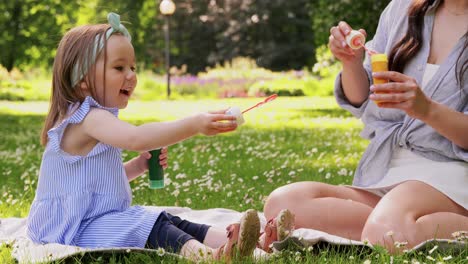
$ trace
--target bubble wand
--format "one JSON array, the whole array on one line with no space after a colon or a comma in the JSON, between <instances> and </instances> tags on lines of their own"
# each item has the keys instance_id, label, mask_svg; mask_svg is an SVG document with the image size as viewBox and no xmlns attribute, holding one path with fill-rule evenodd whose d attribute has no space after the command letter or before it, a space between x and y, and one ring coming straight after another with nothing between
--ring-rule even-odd
<instances>
[{"instance_id":1,"label":"bubble wand","mask_svg":"<svg viewBox=\"0 0 468 264\"><path fill-rule=\"evenodd\" d=\"M251 107L243 111L242 110L242 114L251 110L254 108L258 107L264 104L272 101L278 97L278 95L277 94L273 94L266 98L262 101Z\"/></svg>"},{"instance_id":2,"label":"bubble wand","mask_svg":"<svg viewBox=\"0 0 468 264\"><path fill-rule=\"evenodd\" d=\"M367 55L371 56L375 54L377 54L379 53L375 51L366 47L365 45L359 42L358 44L363 48L364 48L364 50L369 54Z\"/></svg>"}]
</instances>

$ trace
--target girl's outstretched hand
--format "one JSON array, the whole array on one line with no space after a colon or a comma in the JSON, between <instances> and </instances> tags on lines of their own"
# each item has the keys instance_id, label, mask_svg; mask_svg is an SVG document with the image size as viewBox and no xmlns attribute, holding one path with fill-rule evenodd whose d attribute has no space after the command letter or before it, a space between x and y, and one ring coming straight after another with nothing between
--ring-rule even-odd
<instances>
[{"instance_id":1,"label":"girl's outstretched hand","mask_svg":"<svg viewBox=\"0 0 468 264\"><path fill-rule=\"evenodd\" d=\"M362 64L362 61L364 53L364 49L353 50L347 45L346 40L346 36L353 30L346 22L342 21L336 26L330 27L330 33L328 46L333 55L344 64L351 64L355 63ZM359 31L366 36L365 30L361 29Z\"/></svg>"},{"instance_id":2,"label":"girl's outstretched hand","mask_svg":"<svg viewBox=\"0 0 468 264\"><path fill-rule=\"evenodd\" d=\"M431 107L432 101L424 94L414 78L408 76L398 72L392 71L386 71L382 72L376 72L372 75L377 78L386 79L390 80L389 83L373 85L369 89L374 93L369 96L369 99L379 102L379 107L400 109L406 112L410 117L423 120L428 116Z\"/></svg>"},{"instance_id":3,"label":"girl's outstretched hand","mask_svg":"<svg viewBox=\"0 0 468 264\"><path fill-rule=\"evenodd\" d=\"M226 115L225 113L228 109L223 109L225 110L214 111L206 113L202 113L197 116L198 120L198 131L202 134L209 136L215 135L221 133L229 132L234 130L237 128L236 117L231 115Z\"/></svg>"}]
</instances>

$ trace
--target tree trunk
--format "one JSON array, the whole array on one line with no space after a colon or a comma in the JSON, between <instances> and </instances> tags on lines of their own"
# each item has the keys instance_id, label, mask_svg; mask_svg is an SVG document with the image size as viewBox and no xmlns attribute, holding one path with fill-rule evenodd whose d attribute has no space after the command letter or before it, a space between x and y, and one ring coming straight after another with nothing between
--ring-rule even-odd
<instances>
[{"instance_id":1,"label":"tree trunk","mask_svg":"<svg viewBox=\"0 0 468 264\"><path fill-rule=\"evenodd\" d=\"M12 70L15 64L16 50L17 42L16 44L19 34L19 28L21 17L21 4L19 0L16 0L12 12L12 18L10 22L10 27L9 27L12 31L12 36L13 36L12 40L10 44L10 50L7 54L6 64L5 66L8 71Z\"/></svg>"}]
</instances>

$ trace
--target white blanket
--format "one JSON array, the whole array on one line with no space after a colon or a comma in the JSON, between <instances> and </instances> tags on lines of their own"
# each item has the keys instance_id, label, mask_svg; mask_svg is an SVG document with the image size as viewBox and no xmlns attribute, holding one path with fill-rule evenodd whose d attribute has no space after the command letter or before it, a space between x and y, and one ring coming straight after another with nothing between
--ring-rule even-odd
<instances>
[{"instance_id":1,"label":"white blanket","mask_svg":"<svg viewBox=\"0 0 468 264\"><path fill-rule=\"evenodd\" d=\"M77 254L100 251L104 252L111 251L152 251L148 249L126 248L103 248L97 249L83 248L58 244L51 244L41 245L35 244L26 237L26 218L7 218L5 219L0 219L0 244L5 243L11 243L13 248L12 253L13 257L20 263L33 263L57 260ZM194 210L184 207L157 207L174 215L178 215L183 219L199 223L204 223L223 230L230 224L240 220L242 213L232 210L220 208L201 210ZM361 242L347 239L319 231L310 229L297 229L293 233L291 238L284 241L272 243L274 250L281 250L292 242L300 246L306 247L322 242L333 244L372 247ZM439 246L451 248L456 247L466 247L465 242L460 241L438 240ZM414 250L419 250L424 249L428 244L429 240L415 247ZM262 213L259 214L262 230L266 223L266 219ZM258 258L264 256L260 250L254 252Z\"/></svg>"}]
</instances>

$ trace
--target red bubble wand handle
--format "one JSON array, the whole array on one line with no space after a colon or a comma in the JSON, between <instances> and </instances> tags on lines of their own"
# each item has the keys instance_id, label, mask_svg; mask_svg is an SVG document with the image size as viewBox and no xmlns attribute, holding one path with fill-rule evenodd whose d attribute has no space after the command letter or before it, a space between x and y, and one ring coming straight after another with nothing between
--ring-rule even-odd
<instances>
[{"instance_id":1,"label":"red bubble wand handle","mask_svg":"<svg viewBox=\"0 0 468 264\"><path fill-rule=\"evenodd\" d=\"M262 101L251 107L243 111L242 110L242 114L243 114L248 111L249 111L254 108L258 107L264 104L272 101L278 97L278 95L277 94L273 94L266 98Z\"/></svg>"}]
</instances>

